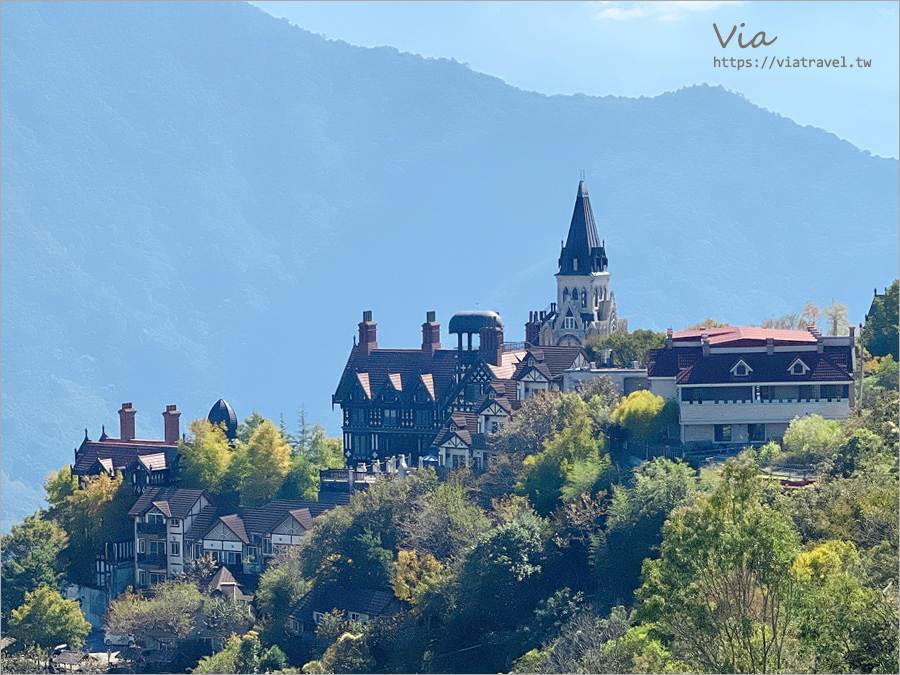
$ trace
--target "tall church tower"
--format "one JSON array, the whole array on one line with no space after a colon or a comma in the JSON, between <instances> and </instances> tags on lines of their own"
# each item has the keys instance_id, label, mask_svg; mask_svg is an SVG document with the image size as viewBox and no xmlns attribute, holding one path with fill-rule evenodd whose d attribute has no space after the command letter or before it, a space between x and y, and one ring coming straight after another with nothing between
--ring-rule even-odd
<instances>
[{"instance_id":1,"label":"tall church tower","mask_svg":"<svg viewBox=\"0 0 900 675\"><path fill-rule=\"evenodd\" d=\"M544 346L582 345L590 335L604 335L627 329L627 324L617 316L614 294L610 290L610 276L604 242L599 239L586 184L582 179L579 184L573 213L566 241L562 246L557 275L557 300L544 312L532 312L526 328L526 341Z\"/></svg>"}]
</instances>

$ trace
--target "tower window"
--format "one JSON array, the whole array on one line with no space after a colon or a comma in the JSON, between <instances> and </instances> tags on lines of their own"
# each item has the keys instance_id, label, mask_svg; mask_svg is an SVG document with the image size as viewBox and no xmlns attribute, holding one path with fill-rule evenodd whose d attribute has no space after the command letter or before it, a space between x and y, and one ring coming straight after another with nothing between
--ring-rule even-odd
<instances>
[{"instance_id":1,"label":"tower window","mask_svg":"<svg viewBox=\"0 0 900 675\"><path fill-rule=\"evenodd\" d=\"M573 258L573 271L578 271L578 258L576 257L577 258Z\"/></svg>"},{"instance_id":2,"label":"tower window","mask_svg":"<svg viewBox=\"0 0 900 675\"><path fill-rule=\"evenodd\" d=\"M582 299L582 307L586 307L587 305L587 294L585 289L582 289L581 297Z\"/></svg>"},{"instance_id":3,"label":"tower window","mask_svg":"<svg viewBox=\"0 0 900 675\"><path fill-rule=\"evenodd\" d=\"M568 288L564 288L563 295L563 301L565 302L568 298L569 293Z\"/></svg>"},{"instance_id":4,"label":"tower window","mask_svg":"<svg viewBox=\"0 0 900 675\"><path fill-rule=\"evenodd\" d=\"M566 329L574 329L575 327L575 319L572 317L566 317L564 323L565 330Z\"/></svg>"}]
</instances>

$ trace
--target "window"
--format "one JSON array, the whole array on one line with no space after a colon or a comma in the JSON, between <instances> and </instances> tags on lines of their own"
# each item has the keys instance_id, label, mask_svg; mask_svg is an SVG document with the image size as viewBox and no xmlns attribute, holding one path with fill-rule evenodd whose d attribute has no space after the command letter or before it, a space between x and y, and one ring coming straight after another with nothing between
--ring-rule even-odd
<instances>
[{"instance_id":1,"label":"window","mask_svg":"<svg viewBox=\"0 0 900 675\"><path fill-rule=\"evenodd\" d=\"M793 373L796 374L803 374L803 367L802 363L799 362L794 364L793 369Z\"/></svg>"},{"instance_id":2,"label":"window","mask_svg":"<svg viewBox=\"0 0 900 675\"><path fill-rule=\"evenodd\" d=\"M149 513L146 517L146 522L153 524L165 524L166 520L162 514L158 513Z\"/></svg>"},{"instance_id":3,"label":"window","mask_svg":"<svg viewBox=\"0 0 900 675\"><path fill-rule=\"evenodd\" d=\"M491 433L496 433L499 429L499 423L496 421L492 421L491 424Z\"/></svg>"},{"instance_id":4,"label":"window","mask_svg":"<svg viewBox=\"0 0 900 675\"><path fill-rule=\"evenodd\" d=\"M751 442L761 442L765 441L765 424L748 424L748 440Z\"/></svg>"},{"instance_id":5,"label":"window","mask_svg":"<svg viewBox=\"0 0 900 675\"><path fill-rule=\"evenodd\" d=\"M567 329L574 329L575 327L575 321L574 317L566 317L564 321L564 328Z\"/></svg>"},{"instance_id":6,"label":"window","mask_svg":"<svg viewBox=\"0 0 900 675\"><path fill-rule=\"evenodd\" d=\"M588 298L587 293L585 289L582 289L581 296L582 300L582 304L581 302L583 308L587 307L587 300Z\"/></svg>"},{"instance_id":7,"label":"window","mask_svg":"<svg viewBox=\"0 0 900 675\"><path fill-rule=\"evenodd\" d=\"M563 295L563 302L565 302L568 298L569 292L568 288L564 288Z\"/></svg>"},{"instance_id":8,"label":"window","mask_svg":"<svg viewBox=\"0 0 900 675\"><path fill-rule=\"evenodd\" d=\"M161 541L151 540L149 543L149 551L150 555L165 555L166 551L166 541Z\"/></svg>"},{"instance_id":9,"label":"window","mask_svg":"<svg viewBox=\"0 0 900 675\"><path fill-rule=\"evenodd\" d=\"M366 409L360 408L353 408L351 411L351 423L354 425L366 425Z\"/></svg>"},{"instance_id":10,"label":"window","mask_svg":"<svg viewBox=\"0 0 900 675\"><path fill-rule=\"evenodd\" d=\"M732 429L731 425L715 425L715 442L732 442Z\"/></svg>"},{"instance_id":11,"label":"window","mask_svg":"<svg viewBox=\"0 0 900 675\"><path fill-rule=\"evenodd\" d=\"M385 409L383 412L383 427L397 427L399 424L399 411L396 409Z\"/></svg>"},{"instance_id":12,"label":"window","mask_svg":"<svg viewBox=\"0 0 900 675\"><path fill-rule=\"evenodd\" d=\"M148 576L150 576L150 584L155 585L164 582L166 578L166 574L156 574L152 573Z\"/></svg>"},{"instance_id":13,"label":"window","mask_svg":"<svg viewBox=\"0 0 900 675\"><path fill-rule=\"evenodd\" d=\"M264 555L272 555L273 551L271 538L267 537L262 540L262 551Z\"/></svg>"},{"instance_id":14,"label":"window","mask_svg":"<svg viewBox=\"0 0 900 675\"><path fill-rule=\"evenodd\" d=\"M203 558L203 553L202 544L198 543L193 545L193 557L196 559Z\"/></svg>"},{"instance_id":15,"label":"window","mask_svg":"<svg viewBox=\"0 0 900 675\"><path fill-rule=\"evenodd\" d=\"M431 411L427 410L415 410L415 425L418 427L426 427L431 426L432 416Z\"/></svg>"},{"instance_id":16,"label":"window","mask_svg":"<svg viewBox=\"0 0 900 675\"><path fill-rule=\"evenodd\" d=\"M465 392L465 398L467 402L475 402L481 397L482 393L482 385L478 383L472 383L466 385Z\"/></svg>"},{"instance_id":17,"label":"window","mask_svg":"<svg viewBox=\"0 0 900 675\"><path fill-rule=\"evenodd\" d=\"M743 376L747 375L747 369L745 365L743 364L739 364L736 368L734 373L738 376Z\"/></svg>"},{"instance_id":18,"label":"window","mask_svg":"<svg viewBox=\"0 0 900 675\"><path fill-rule=\"evenodd\" d=\"M139 539L138 542L138 552L141 553L145 553L146 549L146 540L144 539Z\"/></svg>"},{"instance_id":19,"label":"window","mask_svg":"<svg viewBox=\"0 0 900 675\"><path fill-rule=\"evenodd\" d=\"M178 519L172 518L174 519L170 519L170 526L174 528L177 528L181 526L180 519Z\"/></svg>"},{"instance_id":20,"label":"window","mask_svg":"<svg viewBox=\"0 0 900 675\"><path fill-rule=\"evenodd\" d=\"M139 583L142 587L147 585L147 574L144 570L140 570L139 575Z\"/></svg>"},{"instance_id":21,"label":"window","mask_svg":"<svg viewBox=\"0 0 900 675\"><path fill-rule=\"evenodd\" d=\"M299 633L300 631L300 626L299 622L295 619L291 618L290 621L290 627L291 631L295 633Z\"/></svg>"},{"instance_id":22,"label":"window","mask_svg":"<svg viewBox=\"0 0 900 675\"><path fill-rule=\"evenodd\" d=\"M576 257L577 258L573 258L573 271L578 271L578 258Z\"/></svg>"},{"instance_id":23,"label":"window","mask_svg":"<svg viewBox=\"0 0 900 675\"><path fill-rule=\"evenodd\" d=\"M323 613L314 611L313 614L313 621L314 621L316 625L320 625L324 620L324 615Z\"/></svg>"},{"instance_id":24,"label":"window","mask_svg":"<svg viewBox=\"0 0 900 675\"><path fill-rule=\"evenodd\" d=\"M848 397L849 391L849 385L821 385L821 398L830 399L839 399Z\"/></svg>"},{"instance_id":25,"label":"window","mask_svg":"<svg viewBox=\"0 0 900 675\"><path fill-rule=\"evenodd\" d=\"M180 542L170 542L170 555L176 556L180 556L181 553L180 548Z\"/></svg>"}]
</instances>

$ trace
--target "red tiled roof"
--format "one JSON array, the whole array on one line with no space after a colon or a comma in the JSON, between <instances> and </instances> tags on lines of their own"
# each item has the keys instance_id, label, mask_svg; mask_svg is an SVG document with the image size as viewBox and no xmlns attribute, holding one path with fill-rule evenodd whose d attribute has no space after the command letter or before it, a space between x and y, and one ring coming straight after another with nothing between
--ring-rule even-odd
<instances>
[{"instance_id":1,"label":"red tiled roof","mask_svg":"<svg viewBox=\"0 0 900 675\"><path fill-rule=\"evenodd\" d=\"M700 340L703 334L707 334L711 346L722 346L732 343L736 346L748 346L759 343L765 344L767 338L772 338L776 345L785 345L803 343L814 343L818 340L813 334L806 330L789 330L762 328L754 326L729 326L725 327L696 330L674 331L672 340L681 341Z\"/></svg>"}]
</instances>

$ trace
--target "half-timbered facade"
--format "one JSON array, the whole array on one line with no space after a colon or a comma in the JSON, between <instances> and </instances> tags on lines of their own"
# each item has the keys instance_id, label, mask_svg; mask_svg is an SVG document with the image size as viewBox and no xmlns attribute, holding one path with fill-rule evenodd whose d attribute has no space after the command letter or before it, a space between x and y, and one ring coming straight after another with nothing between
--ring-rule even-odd
<instances>
[{"instance_id":1,"label":"half-timbered facade","mask_svg":"<svg viewBox=\"0 0 900 675\"><path fill-rule=\"evenodd\" d=\"M332 402L342 406L345 455L349 466L402 454L412 459L436 455L440 466L471 466L485 469L490 459L485 436L496 432L522 402L541 390L561 391L565 369L588 367L585 354L580 346L535 348L525 343L515 344L503 343L503 322L494 311L457 312L450 320L449 333L456 336L456 349L441 349L440 325L431 311L423 328L423 346L417 350L379 349L376 339L377 326L368 311L359 325L359 341L355 343Z\"/></svg>"}]
</instances>

